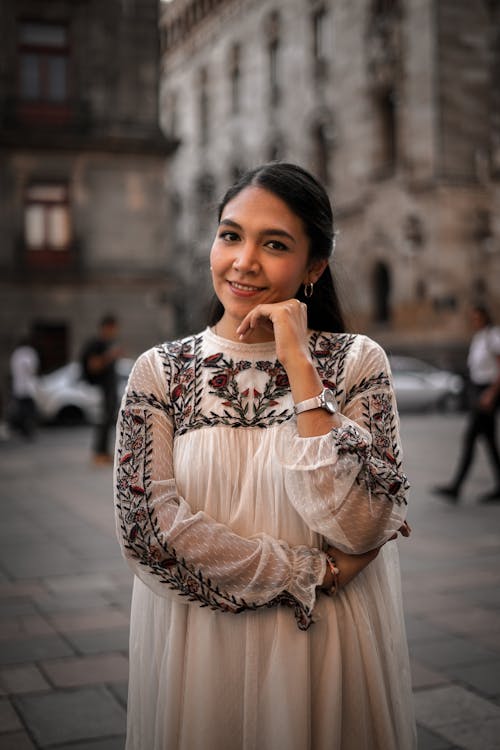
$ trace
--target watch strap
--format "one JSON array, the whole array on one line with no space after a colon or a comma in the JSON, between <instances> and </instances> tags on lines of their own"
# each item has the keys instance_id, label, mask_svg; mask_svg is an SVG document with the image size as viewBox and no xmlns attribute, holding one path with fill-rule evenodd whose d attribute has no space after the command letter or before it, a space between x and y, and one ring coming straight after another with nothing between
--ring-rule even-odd
<instances>
[{"instance_id":1,"label":"watch strap","mask_svg":"<svg viewBox=\"0 0 500 750\"><path fill-rule=\"evenodd\" d=\"M302 401L294 405L294 410L296 415L306 411L318 408L322 408L323 405L321 397L322 394L318 394L318 395Z\"/></svg>"}]
</instances>

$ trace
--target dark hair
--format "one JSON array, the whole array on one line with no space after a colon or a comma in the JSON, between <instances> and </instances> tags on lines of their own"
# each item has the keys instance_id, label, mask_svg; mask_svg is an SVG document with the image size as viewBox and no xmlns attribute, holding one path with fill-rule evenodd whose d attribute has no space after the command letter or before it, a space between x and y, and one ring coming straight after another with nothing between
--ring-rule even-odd
<instances>
[{"instance_id":1,"label":"dark hair","mask_svg":"<svg viewBox=\"0 0 500 750\"><path fill-rule=\"evenodd\" d=\"M110 313L103 315L100 320L99 325L102 329L102 327L114 326L118 324L118 321L116 316Z\"/></svg>"},{"instance_id":2,"label":"dark hair","mask_svg":"<svg viewBox=\"0 0 500 750\"><path fill-rule=\"evenodd\" d=\"M489 326L493 325L493 319L489 310L483 303L472 304L472 310L482 316L485 326Z\"/></svg>"},{"instance_id":3,"label":"dark hair","mask_svg":"<svg viewBox=\"0 0 500 750\"><path fill-rule=\"evenodd\" d=\"M227 191L218 207L218 221L220 221L225 206L242 191L246 188L252 186L263 188L281 199L295 215L301 219L310 242L310 261L330 258L333 250L335 237L332 207L325 189L312 175L297 165L283 162L265 164L244 173ZM340 303L330 269L328 264L315 285L313 295L306 299L302 286L294 296L307 304L308 310L308 325L311 329L335 332L345 332L345 324ZM215 296L209 314L209 325L215 325L221 318L224 312L223 304Z\"/></svg>"}]
</instances>

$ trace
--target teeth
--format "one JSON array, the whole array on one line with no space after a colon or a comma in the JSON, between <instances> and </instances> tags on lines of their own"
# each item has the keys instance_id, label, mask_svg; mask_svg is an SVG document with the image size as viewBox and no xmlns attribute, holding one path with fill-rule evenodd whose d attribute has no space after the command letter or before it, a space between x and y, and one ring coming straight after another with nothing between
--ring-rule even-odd
<instances>
[{"instance_id":1,"label":"teeth","mask_svg":"<svg viewBox=\"0 0 500 750\"><path fill-rule=\"evenodd\" d=\"M245 291L257 291L260 289L259 287L249 286L241 284L234 282L230 282L232 286L238 289Z\"/></svg>"}]
</instances>

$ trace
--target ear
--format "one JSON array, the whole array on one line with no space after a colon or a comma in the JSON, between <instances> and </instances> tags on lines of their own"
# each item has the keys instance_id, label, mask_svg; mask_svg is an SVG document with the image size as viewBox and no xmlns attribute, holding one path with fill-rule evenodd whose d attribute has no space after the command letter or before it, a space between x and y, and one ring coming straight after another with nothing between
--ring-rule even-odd
<instances>
[{"instance_id":1,"label":"ear","mask_svg":"<svg viewBox=\"0 0 500 750\"><path fill-rule=\"evenodd\" d=\"M304 283L316 283L321 276L328 264L328 259L319 259L314 261L308 266Z\"/></svg>"}]
</instances>

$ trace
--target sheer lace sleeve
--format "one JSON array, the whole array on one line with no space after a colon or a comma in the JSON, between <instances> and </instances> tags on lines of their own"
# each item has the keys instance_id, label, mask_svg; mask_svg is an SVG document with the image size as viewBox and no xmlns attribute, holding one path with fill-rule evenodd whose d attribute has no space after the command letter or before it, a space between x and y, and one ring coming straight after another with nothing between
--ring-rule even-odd
<instances>
[{"instance_id":1,"label":"sheer lace sleeve","mask_svg":"<svg viewBox=\"0 0 500 750\"><path fill-rule=\"evenodd\" d=\"M327 542L349 553L361 553L380 546L400 527L406 516L406 498L409 486L401 465L401 451L398 416L389 365L386 355L380 347L369 339L364 339L361 349L356 356L356 363L346 377L342 424L327 434L319 437L303 438L298 435L295 423L287 426L280 441L280 458L284 468L286 490L292 504L311 529L323 535Z\"/></svg>"},{"instance_id":2,"label":"sheer lace sleeve","mask_svg":"<svg viewBox=\"0 0 500 750\"><path fill-rule=\"evenodd\" d=\"M124 556L135 574L159 595L172 595L170 590L200 605L235 612L245 609L284 603L294 607L299 627L308 627L316 596L316 587L321 584L325 570L325 556L321 551L303 546L292 547L263 533L246 540L202 512L192 513L188 502L177 493L172 460L173 432L164 374L157 351L151 350L140 357L133 370L122 403L117 426L117 441L115 461L115 500L117 532Z\"/></svg>"}]
</instances>

